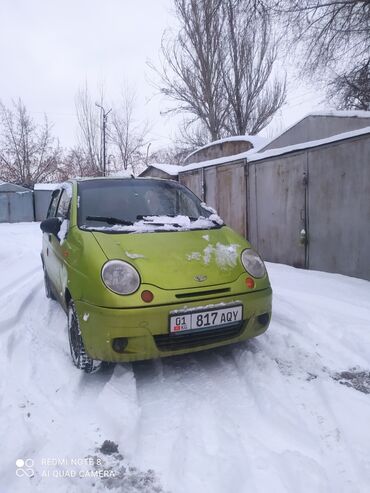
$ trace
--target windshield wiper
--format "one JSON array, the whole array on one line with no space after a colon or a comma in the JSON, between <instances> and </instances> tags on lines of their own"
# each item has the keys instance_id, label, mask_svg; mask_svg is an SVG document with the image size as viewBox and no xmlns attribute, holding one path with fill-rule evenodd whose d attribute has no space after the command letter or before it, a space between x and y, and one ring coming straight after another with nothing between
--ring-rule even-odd
<instances>
[{"instance_id":1,"label":"windshield wiper","mask_svg":"<svg viewBox=\"0 0 370 493\"><path fill-rule=\"evenodd\" d=\"M138 220L146 220L146 218L166 217L174 218L178 216L183 216L188 217L190 221L195 221L199 219L199 217L193 217L182 214L178 213L180 214L159 214L153 215L155 214L137 215L136 218ZM149 219L149 221L152 221L152 219Z\"/></svg>"},{"instance_id":2,"label":"windshield wiper","mask_svg":"<svg viewBox=\"0 0 370 493\"><path fill-rule=\"evenodd\" d=\"M86 220L96 221L105 222L111 225L113 225L117 224L129 226L133 225L134 224L130 221L113 217L97 216L88 216L87 215Z\"/></svg>"}]
</instances>

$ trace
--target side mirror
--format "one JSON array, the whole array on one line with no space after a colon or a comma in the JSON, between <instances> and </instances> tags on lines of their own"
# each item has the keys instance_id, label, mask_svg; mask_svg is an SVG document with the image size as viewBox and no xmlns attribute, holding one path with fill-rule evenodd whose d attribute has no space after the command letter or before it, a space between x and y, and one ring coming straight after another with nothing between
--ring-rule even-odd
<instances>
[{"instance_id":1,"label":"side mirror","mask_svg":"<svg viewBox=\"0 0 370 493\"><path fill-rule=\"evenodd\" d=\"M45 233L54 234L56 237L59 232L61 226L61 222L59 218L54 217L46 219L40 223L40 228L44 234Z\"/></svg>"}]
</instances>

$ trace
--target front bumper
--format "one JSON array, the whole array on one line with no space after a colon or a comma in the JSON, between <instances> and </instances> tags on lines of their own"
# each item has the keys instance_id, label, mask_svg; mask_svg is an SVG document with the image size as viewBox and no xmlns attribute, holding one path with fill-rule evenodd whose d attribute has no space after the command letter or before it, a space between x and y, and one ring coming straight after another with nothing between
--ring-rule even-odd
<instances>
[{"instance_id":1,"label":"front bumper","mask_svg":"<svg viewBox=\"0 0 370 493\"><path fill-rule=\"evenodd\" d=\"M94 359L113 362L125 362L155 358L198 351L241 341L257 336L267 330L271 316L272 292L270 287L259 291L206 300L158 306L147 306L140 308L108 308L92 305L82 301L74 301L79 318L82 336L87 353ZM173 311L214 305L218 303L241 303L243 307L243 322L234 327L222 328L217 328L187 335L169 334L169 314ZM113 350L112 343L115 338L128 338L128 343L123 353L119 353Z\"/></svg>"}]
</instances>

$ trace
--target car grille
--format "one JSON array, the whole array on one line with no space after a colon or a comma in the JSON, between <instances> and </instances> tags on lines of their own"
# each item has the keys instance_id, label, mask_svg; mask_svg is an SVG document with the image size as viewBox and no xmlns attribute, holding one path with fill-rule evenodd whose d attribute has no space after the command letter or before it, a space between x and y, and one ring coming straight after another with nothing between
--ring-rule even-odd
<instances>
[{"instance_id":1,"label":"car grille","mask_svg":"<svg viewBox=\"0 0 370 493\"><path fill-rule=\"evenodd\" d=\"M240 322L219 328L214 328L211 330L194 331L184 334L166 334L153 336L158 349L164 351L178 350L201 346L224 341L237 337L241 334L243 326L245 321L240 321Z\"/></svg>"},{"instance_id":2,"label":"car grille","mask_svg":"<svg viewBox=\"0 0 370 493\"><path fill-rule=\"evenodd\" d=\"M224 294L230 292L230 288L222 288L220 289L216 289L204 291L200 291L183 293L175 294L176 298L180 299L189 298L193 298L199 296L204 296Z\"/></svg>"}]
</instances>

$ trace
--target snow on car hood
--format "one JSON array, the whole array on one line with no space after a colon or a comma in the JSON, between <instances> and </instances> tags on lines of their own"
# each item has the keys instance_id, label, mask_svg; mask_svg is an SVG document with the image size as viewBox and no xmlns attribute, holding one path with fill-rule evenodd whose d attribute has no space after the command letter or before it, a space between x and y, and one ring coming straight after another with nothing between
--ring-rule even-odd
<instances>
[{"instance_id":1,"label":"snow on car hood","mask_svg":"<svg viewBox=\"0 0 370 493\"><path fill-rule=\"evenodd\" d=\"M134 265L139 272L143 283L152 284L164 289L178 289L197 288L234 282L244 271L240 261L240 255L243 249L249 246L247 242L228 227L206 230L195 230L165 231L146 235L140 234L117 234L111 235L96 231L92 232L108 259L121 259Z\"/></svg>"}]
</instances>

